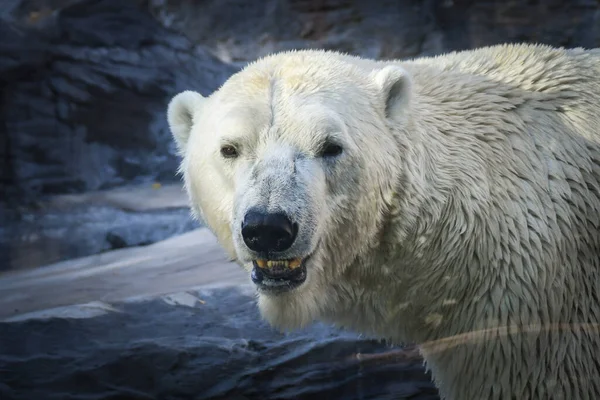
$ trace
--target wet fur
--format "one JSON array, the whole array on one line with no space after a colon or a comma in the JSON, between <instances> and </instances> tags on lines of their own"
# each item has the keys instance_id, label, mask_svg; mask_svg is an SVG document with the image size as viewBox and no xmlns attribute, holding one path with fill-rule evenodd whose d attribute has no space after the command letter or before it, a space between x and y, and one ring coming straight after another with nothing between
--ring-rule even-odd
<instances>
[{"instance_id":1,"label":"wet fur","mask_svg":"<svg viewBox=\"0 0 600 400\"><path fill-rule=\"evenodd\" d=\"M180 95L169 106L169 120L183 157L181 169L194 212L206 221L233 259L249 270L249 256L240 241L238 225L245 210L252 205L291 213L303 227L294 255L314 251L307 282L295 291L279 296L258 295L262 316L281 329L295 329L320 319L395 342L418 343L444 399L600 399L600 297L600 50L556 49L544 46L504 45L402 62L377 62L331 52L305 51L276 54L249 65L208 98L192 93ZM326 165L315 157L317 144L330 128L339 134L346 151L336 164ZM245 155L229 165L219 158L218 142L229 134L247 142Z\"/></svg>"}]
</instances>

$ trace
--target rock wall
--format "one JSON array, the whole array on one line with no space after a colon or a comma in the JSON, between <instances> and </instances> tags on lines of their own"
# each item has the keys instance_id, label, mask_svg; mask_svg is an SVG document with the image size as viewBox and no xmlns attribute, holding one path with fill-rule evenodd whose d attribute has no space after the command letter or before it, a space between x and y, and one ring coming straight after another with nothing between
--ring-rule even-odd
<instances>
[{"instance_id":1,"label":"rock wall","mask_svg":"<svg viewBox=\"0 0 600 400\"><path fill-rule=\"evenodd\" d=\"M571 47L579 46L594 47L600 46L600 0L414 0L392 1L340 0L267 0L263 1L237 0L147 0L146 3L154 15L166 25L175 28L197 43L203 44L225 62L242 62L276 51L299 48L323 48L340 50L373 58L405 58L508 42L534 42Z\"/></svg>"},{"instance_id":2,"label":"rock wall","mask_svg":"<svg viewBox=\"0 0 600 400\"><path fill-rule=\"evenodd\" d=\"M0 15L0 164L0 192L20 202L47 194L82 192L106 188L137 181L157 180L166 181L178 179L175 175L177 159L165 118L165 111L168 99L182 89L192 88L206 94L217 88L234 70L182 36L162 26L146 10L134 1L104 0L57 1L9 1Z\"/></svg>"}]
</instances>

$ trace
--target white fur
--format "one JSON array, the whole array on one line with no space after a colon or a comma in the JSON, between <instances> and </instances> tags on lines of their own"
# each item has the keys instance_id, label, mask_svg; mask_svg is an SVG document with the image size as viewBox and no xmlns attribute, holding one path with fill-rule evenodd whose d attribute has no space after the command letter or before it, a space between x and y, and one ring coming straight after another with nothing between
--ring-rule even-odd
<instances>
[{"instance_id":1,"label":"white fur","mask_svg":"<svg viewBox=\"0 0 600 400\"><path fill-rule=\"evenodd\" d=\"M289 256L313 255L309 262L307 281L294 291L278 295L258 294L261 315L277 328L294 329L320 319L396 342L418 342L444 399L600 399L600 342L598 330L600 307L600 51L525 45L504 45L403 62L377 62L326 51L287 52L260 59L229 79L222 88L206 98L189 95L175 98L169 109L169 120L183 156L181 170L195 213L203 218L232 257L250 271L252 258L239 235L241 219L248 208L258 206L270 211L286 211L299 223L299 236ZM344 153L333 161L318 157L319 142L328 135L344 146ZM240 151L237 159L225 159L219 154L222 143L235 144Z\"/></svg>"}]
</instances>

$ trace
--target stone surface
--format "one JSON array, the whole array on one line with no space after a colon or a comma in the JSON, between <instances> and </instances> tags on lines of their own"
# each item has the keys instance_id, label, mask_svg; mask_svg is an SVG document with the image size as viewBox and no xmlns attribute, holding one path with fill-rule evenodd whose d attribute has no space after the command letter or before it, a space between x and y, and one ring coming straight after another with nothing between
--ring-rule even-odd
<instances>
[{"instance_id":1,"label":"stone surface","mask_svg":"<svg viewBox=\"0 0 600 400\"><path fill-rule=\"evenodd\" d=\"M271 52L300 48L328 48L374 58L407 58L506 42L535 42L568 47L600 47L600 3L596 0L545 0L541 1L519 0L417 0L393 1L329 0L270 0L255 2L244 0L145 0L149 8L164 24L183 33L196 43L203 44L222 60L239 64Z\"/></svg>"},{"instance_id":2,"label":"stone surface","mask_svg":"<svg viewBox=\"0 0 600 400\"><path fill-rule=\"evenodd\" d=\"M0 84L1 91L0 126L0 189L2 200L12 199L18 203L48 194L82 192L112 187L126 183L156 180L174 181L178 161L167 125L165 111L169 99L182 89L194 89L206 95L216 89L235 69L224 64L184 37L165 28L135 1L103 0L24 0L4 2L0 17Z\"/></svg>"},{"instance_id":3,"label":"stone surface","mask_svg":"<svg viewBox=\"0 0 600 400\"><path fill-rule=\"evenodd\" d=\"M158 185L142 184L144 185L130 185L110 190L91 192L81 194L59 195L38 202L36 208L25 208L17 212L12 212L12 221L0 225L0 272L41 266L73 258L86 256L120 248L150 244L198 228L200 224L192 219L187 204L187 198L180 184Z\"/></svg>"},{"instance_id":4,"label":"stone surface","mask_svg":"<svg viewBox=\"0 0 600 400\"><path fill-rule=\"evenodd\" d=\"M414 350L391 347L381 342L318 324L302 331L286 334L278 333L261 321L251 291L244 288L225 288L191 290L140 301L128 301L115 303L97 302L85 306L64 308L61 316L46 318L40 315L0 324L0 396L3 400L98 399L187 399L240 400L287 399L376 400L394 399L433 400L438 398L429 375L425 374L421 360Z\"/></svg>"},{"instance_id":5,"label":"stone surface","mask_svg":"<svg viewBox=\"0 0 600 400\"><path fill-rule=\"evenodd\" d=\"M179 291L198 286L217 285L239 285L249 282L249 277L239 266L228 261L224 251L217 242L216 238L204 227L146 246L137 246L69 260L38 268L0 274L0 320L28 313L54 308L97 301L117 302L134 297L147 297Z\"/></svg>"}]
</instances>

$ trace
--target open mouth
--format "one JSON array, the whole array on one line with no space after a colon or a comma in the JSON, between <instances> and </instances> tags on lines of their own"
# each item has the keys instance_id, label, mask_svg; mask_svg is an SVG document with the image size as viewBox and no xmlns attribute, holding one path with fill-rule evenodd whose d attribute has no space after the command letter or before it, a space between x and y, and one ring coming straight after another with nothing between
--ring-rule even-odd
<instances>
[{"instance_id":1,"label":"open mouth","mask_svg":"<svg viewBox=\"0 0 600 400\"><path fill-rule=\"evenodd\" d=\"M252 281L262 290L270 292L282 292L289 291L301 285L306 279L306 264L308 258L297 258L286 260L265 260L259 259L253 261L253 267L251 275Z\"/></svg>"}]
</instances>

